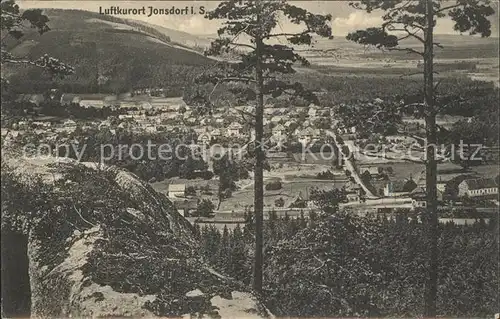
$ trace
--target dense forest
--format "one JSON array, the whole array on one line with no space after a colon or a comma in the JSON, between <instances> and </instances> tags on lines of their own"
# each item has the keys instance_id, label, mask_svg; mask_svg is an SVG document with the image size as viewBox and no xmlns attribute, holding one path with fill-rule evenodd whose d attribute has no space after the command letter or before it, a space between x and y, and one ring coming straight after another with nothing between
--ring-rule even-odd
<instances>
[{"instance_id":1,"label":"dense forest","mask_svg":"<svg viewBox=\"0 0 500 319\"><path fill-rule=\"evenodd\" d=\"M412 317L421 312L423 305L423 290L426 240L424 224L417 222L417 216L410 218L404 214L394 220L383 216L376 218L363 218L340 212L327 217L313 213L308 220L302 216L296 219L286 217L279 219L274 213L266 223L264 232L266 265L264 272L266 285L264 293L271 311L278 316L307 317L322 317L393 316ZM488 316L497 311L498 301L497 289L500 284L497 271L498 257L496 242L498 234L498 223L494 221L486 222L479 220L474 224L463 226L444 224L439 227L439 268L440 274L438 312L450 316ZM225 273L246 283L251 283L254 232L251 214L247 214L247 223L229 231L227 227L221 232L213 226L197 227L202 244L201 251L205 258Z\"/></svg>"},{"instance_id":2,"label":"dense forest","mask_svg":"<svg viewBox=\"0 0 500 319\"><path fill-rule=\"evenodd\" d=\"M168 88L170 95L180 96L184 87L191 82L195 74L199 74L206 67L211 65L213 61L196 52L180 48L165 35L146 25L86 11L72 10L48 10L51 31L40 36L36 31L26 33L22 39L6 38L5 47L15 55L32 59L36 59L45 54L52 56L66 62L75 68L75 74L62 78L54 77L38 68L10 65L6 65L6 74L10 74L9 80L14 91L20 93L41 93L52 88L59 88L68 93L119 93L145 87ZM118 28L104 22L107 20L111 23L121 23Z\"/></svg>"}]
</instances>

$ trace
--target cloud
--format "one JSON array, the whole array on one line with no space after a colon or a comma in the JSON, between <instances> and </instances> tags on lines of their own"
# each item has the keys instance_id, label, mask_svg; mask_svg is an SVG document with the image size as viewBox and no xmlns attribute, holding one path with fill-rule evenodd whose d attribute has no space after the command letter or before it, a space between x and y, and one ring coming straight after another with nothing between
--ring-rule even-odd
<instances>
[{"instance_id":1,"label":"cloud","mask_svg":"<svg viewBox=\"0 0 500 319\"><path fill-rule=\"evenodd\" d=\"M382 22L382 18L380 16L368 14L362 11L351 12L347 17L339 17L335 18L332 22L332 30L334 34L345 35L350 32L360 29L365 29L369 27L373 27L380 26Z\"/></svg>"}]
</instances>

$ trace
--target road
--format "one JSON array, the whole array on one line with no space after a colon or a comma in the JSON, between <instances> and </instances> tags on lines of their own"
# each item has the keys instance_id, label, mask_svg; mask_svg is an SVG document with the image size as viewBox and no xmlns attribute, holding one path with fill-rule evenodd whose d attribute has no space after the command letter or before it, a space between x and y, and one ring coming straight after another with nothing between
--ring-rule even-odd
<instances>
[{"instance_id":1,"label":"road","mask_svg":"<svg viewBox=\"0 0 500 319\"><path fill-rule=\"evenodd\" d=\"M361 186L365 193L367 199L377 199L381 197L375 196L364 184L359 175L358 172L353 163L351 157L347 157L344 153L343 155L342 147L338 147L339 151L342 156L344 160L344 165L346 169L350 171L352 176L357 184ZM338 138L336 133L330 130L326 130L326 133L334 139L336 145L342 145L338 142ZM356 154L354 144L350 143L345 143L349 149L352 154Z\"/></svg>"}]
</instances>

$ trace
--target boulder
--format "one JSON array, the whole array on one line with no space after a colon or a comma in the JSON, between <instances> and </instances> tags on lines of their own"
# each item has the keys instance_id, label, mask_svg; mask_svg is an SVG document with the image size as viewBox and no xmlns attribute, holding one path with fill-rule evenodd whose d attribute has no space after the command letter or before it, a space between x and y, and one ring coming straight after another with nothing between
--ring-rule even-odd
<instances>
[{"instance_id":1,"label":"boulder","mask_svg":"<svg viewBox=\"0 0 500 319\"><path fill-rule=\"evenodd\" d=\"M253 293L241 284L217 272L199 257L197 234L189 222L180 215L167 198L127 171L114 167L54 158L32 158L21 160L8 160L2 166L2 232L25 236L25 244L31 301L30 312L31 317L158 317L235 318L260 318L272 316ZM2 309L13 308L3 300ZM2 270L4 266L4 253L2 248Z\"/></svg>"}]
</instances>

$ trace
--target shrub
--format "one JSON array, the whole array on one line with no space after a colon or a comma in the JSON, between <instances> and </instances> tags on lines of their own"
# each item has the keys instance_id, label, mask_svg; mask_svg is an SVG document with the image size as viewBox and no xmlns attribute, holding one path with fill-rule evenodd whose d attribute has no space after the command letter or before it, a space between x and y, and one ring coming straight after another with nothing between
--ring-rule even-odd
<instances>
[{"instance_id":1,"label":"shrub","mask_svg":"<svg viewBox=\"0 0 500 319\"><path fill-rule=\"evenodd\" d=\"M280 190L282 188L282 184L281 181L274 181L267 184L266 183L265 190Z\"/></svg>"},{"instance_id":2,"label":"shrub","mask_svg":"<svg viewBox=\"0 0 500 319\"><path fill-rule=\"evenodd\" d=\"M206 180L210 180L214 177L214 173L210 171L205 171L204 173L203 171L203 175L202 178Z\"/></svg>"},{"instance_id":3,"label":"shrub","mask_svg":"<svg viewBox=\"0 0 500 319\"><path fill-rule=\"evenodd\" d=\"M185 192L187 196L196 196L196 190L193 186L189 186L187 187Z\"/></svg>"},{"instance_id":4,"label":"shrub","mask_svg":"<svg viewBox=\"0 0 500 319\"><path fill-rule=\"evenodd\" d=\"M212 201L207 199L203 199L198 205L196 212L196 216L205 217L209 217L212 215L215 208L215 206Z\"/></svg>"},{"instance_id":5,"label":"shrub","mask_svg":"<svg viewBox=\"0 0 500 319\"><path fill-rule=\"evenodd\" d=\"M318 173L317 175L317 179L326 180L332 180L336 177L335 176L330 170L326 170L328 171Z\"/></svg>"},{"instance_id":6,"label":"shrub","mask_svg":"<svg viewBox=\"0 0 500 319\"><path fill-rule=\"evenodd\" d=\"M275 206L278 207L283 207L285 203L284 199L281 197L275 200Z\"/></svg>"},{"instance_id":7,"label":"shrub","mask_svg":"<svg viewBox=\"0 0 500 319\"><path fill-rule=\"evenodd\" d=\"M372 178L371 179L371 175L369 171L367 170L366 170L362 173L361 178L362 179L364 183L366 183L370 182Z\"/></svg>"}]
</instances>

